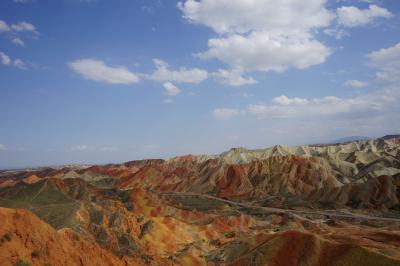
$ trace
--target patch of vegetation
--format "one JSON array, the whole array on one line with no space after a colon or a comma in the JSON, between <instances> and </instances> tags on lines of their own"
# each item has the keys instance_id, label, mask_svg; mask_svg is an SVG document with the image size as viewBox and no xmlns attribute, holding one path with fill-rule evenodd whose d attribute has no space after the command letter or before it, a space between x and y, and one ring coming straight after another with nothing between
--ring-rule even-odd
<instances>
[{"instance_id":1,"label":"patch of vegetation","mask_svg":"<svg viewBox=\"0 0 400 266\"><path fill-rule=\"evenodd\" d=\"M335 209L335 207L336 207L334 202L328 201L319 201L318 204L319 202L319 207L323 209Z\"/></svg>"},{"instance_id":2,"label":"patch of vegetation","mask_svg":"<svg viewBox=\"0 0 400 266\"><path fill-rule=\"evenodd\" d=\"M6 242L4 241L10 242L12 238L11 234L7 233L5 233L2 238L1 241L2 242Z\"/></svg>"},{"instance_id":3,"label":"patch of vegetation","mask_svg":"<svg viewBox=\"0 0 400 266\"><path fill-rule=\"evenodd\" d=\"M40 256L40 251L36 250L34 250L31 254L32 257L35 258L39 258Z\"/></svg>"},{"instance_id":4,"label":"patch of vegetation","mask_svg":"<svg viewBox=\"0 0 400 266\"><path fill-rule=\"evenodd\" d=\"M110 241L111 240L110 237L105 229L101 227L97 227L97 232L95 232L95 236L96 242L97 242L102 246L103 246L107 245Z\"/></svg>"},{"instance_id":5,"label":"patch of vegetation","mask_svg":"<svg viewBox=\"0 0 400 266\"><path fill-rule=\"evenodd\" d=\"M20 183L12 187L0 189L0 206L10 208L21 208L30 210L47 223L58 229L66 227L71 223L72 217L79 205L78 203L67 195L56 188L56 186L47 180L45 180L32 184L28 184Z\"/></svg>"},{"instance_id":6,"label":"patch of vegetation","mask_svg":"<svg viewBox=\"0 0 400 266\"><path fill-rule=\"evenodd\" d=\"M23 260L18 260L17 262L12 265L15 266L31 266L31 263L27 262Z\"/></svg>"},{"instance_id":7,"label":"patch of vegetation","mask_svg":"<svg viewBox=\"0 0 400 266\"><path fill-rule=\"evenodd\" d=\"M99 188L107 189L112 188L115 183L115 179L113 178L103 178L103 179L95 181L89 182L91 184Z\"/></svg>"},{"instance_id":8,"label":"patch of vegetation","mask_svg":"<svg viewBox=\"0 0 400 266\"><path fill-rule=\"evenodd\" d=\"M236 236L236 233L233 231L229 232L228 232L223 235L227 238L232 238Z\"/></svg>"},{"instance_id":9,"label":"patch of vegetation","mask_svg":"<svg viewBox=\"0 0 400 266\"><path fill-rule=\"evenodd\" d=\"M307 202L306 202L300 198L291 196L289 196L285 201L284 203L283 203L286 208L302 207L307 206ZM333 205L334 207L334 204Z\"/></svg>"},{"instance_id":10,"label":"patch of vegetation","mask_svg":"<svg viewBox=\"0 0 400 266\"><path fill-rule=\"evenodd\" d=\"M140 238L138 239L140 239L152 229L153 227L154 222L151 220L148 221L140 227L140 233L138 237Z\"/></svg>"},{"instance_id":11,"label":"patch of vegetation","mask_svg":"<svg viewBox=\"0 0 400 266\"><path fill-rule=\"evenodd\" d=\"M143 254L140 256L141 260L145 262L145 264L149 265L153 259L152 257L148 255Z\"/></svg>"},{"instance_id":12,"label":"patch of vegetation","mask_svg":"<svg viewBox=\"0 0 400 266\"><path fill-rule=\"evenodd\" d=\"M73 240L75 241L79 241L80 240L80 236L75 232L73 232L72 237Z\"/></svg>"},{"instance_id":13,"label":"patch of vegetation","mask_svg":"<svg viewBox=\"0 0 400 266\"><path fill-rule=\"evenodd\" d=\"M250 248L249 244L245 242L237 240L235 240L228 243L222 247L218 249L212 251L207 254L206 257L207 261L213 262L217 264L226 263L231 263L237 258L249 252Z\"/></svg>"},{"instance_id":14,"label":"patch of vegetation","mask_svg":"<svg viewBox=\"0 0 400 266\"><path fill-rule=\"evenodd\" d=\"M240 207L242 208L237 209L241 212L252 216L257 219L262 220L268 219L270 215L274 214L272 213L267 211L259 208L244 207Z\"/></svg>"},{"instance_id":15,"label":"patch of vegetation","mask_svg":"<svg viewBox=\"0 0 400 266\"><path fill-rule=\"evenodd\" d=\"M209 241L209 244L215 246L220 246L221 245L221 241L218 239L213 239Z\"/></svg>"},{"instance_id":16,"label":"patch of vegetation","mask_svg":"<svg viewBox=\"0 0 400 266\"><path fill-rule=\"evenodd\" d=\"M361 222L360 220L360 225L371 227L378 228L383 226L378 224L377 224L367 220L362 220Z\"/></svg>"},{"instance_id":17,"label":"patch of vegetation","mask_svg":"<svg viewBox=\"0 0 400 266\"><path fill-rule=\"evenodd\" d=\"M361 247L356 247L347 252L338 259L331 265L340 266L362 265L365 266L377 266L375 265L384 266L390 266L399 265L398 260L393 259L381 254L373 252Z\"/></svg>"},{"instance_id":18,"label":"patch of vegetation","mask_svg":"<svg viewBox=\"0 0 400 266\"><path fill-rule=\"evenodd\" d=\"M116 213L113 213L109 219L109 225L107 226L112 227L116 227L116 228L120 227L124 220L124 218L120 213L114 212Z\"/></svg>"},{"instance_id":19,"label":"patch of vegetation","mask_svg":"<svg viewBox=\"0 0 400 266\"><path fill-rule=\"evenodd\" d=\"M144 216L142 215L137 218L137 223L140 223L144 221Z\"/></svg>"},{"instance_id":20,"label":"patch of vegetation","mask_svg":"<svg viewBox=\"0 0 400 266\"><path fill-rule=\"evenodd\" d=\"M240 216L241 214L240 212L234 209L227 209L229 210L224 210L218 213L218 215L223 217L230 216Z\"/></svg>"},{"instance_id":21,"label":"patch of vegetation","mask_svg":"<svg viewBox=\"0 0 400 266\"><path fill-rule=\"evenodd\" d=\"M90 218L90 223L97 225L102 225L103 223L103 216L104 216L102 211L94 209L91 209L89 214Z\"/></svg>"},{"instance_id":22,"label":"patch of vegetation","mask_svg":"<svg viewBox=\"0 0 400 266\"><path fill-rule=\"evenodd\" d=\"M269 177L265 174L260 174L262 175L258 175L251 177L250 176L250 181L253 186L254 187L258 186L261 182L268 178Z\"/></svg>"},{"instance_id":23,"label":"patch of vegetation","mask_svg":"<svg viewBox=\"0 0 400 266\"><path fill-rule=\"evenodd\" d=\"M141 249L137 243L135 241L131 235L124 233L117 232L118 249L113 252L118 256L132 256L135 254L140 254L142 253Z\"/></svg>"},{"instance_id":24,"label":"patch of vegetation","mask_svg":"<svg viewBox=\"0 0 400 266\"><path fill-rule=\"evenodd\" d=\"M226 204L218 200L205 197L189 195L171 195L172 199L183 209L192 211L193 210L206 211L210 211L220 209L226 205Z\"/></svg>"}]
</instances>

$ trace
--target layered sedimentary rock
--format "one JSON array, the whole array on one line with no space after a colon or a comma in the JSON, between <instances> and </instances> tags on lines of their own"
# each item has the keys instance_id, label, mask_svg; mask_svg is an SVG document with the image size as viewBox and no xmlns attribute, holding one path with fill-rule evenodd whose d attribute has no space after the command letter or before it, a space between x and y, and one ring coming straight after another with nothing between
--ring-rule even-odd
<instances>
[{"instance_id":1,"label":"layered sedimentary rock","mask_svg":"<svg viewBox=\"0 0 400 266\"><path fill-rule=\"evenodd\" d=\"M0 231L0 260L5 265L12 265L19 260L38 265L168 265L400 265L400 141L395 135L384 138L331 145L314 145L294 147L278 146L257 150L238 148L216 155L188 155L165 160L151 160L133 161L122 164L78 167L74 166L0 172L0 207Z\"/></svg>"}]
</instances>

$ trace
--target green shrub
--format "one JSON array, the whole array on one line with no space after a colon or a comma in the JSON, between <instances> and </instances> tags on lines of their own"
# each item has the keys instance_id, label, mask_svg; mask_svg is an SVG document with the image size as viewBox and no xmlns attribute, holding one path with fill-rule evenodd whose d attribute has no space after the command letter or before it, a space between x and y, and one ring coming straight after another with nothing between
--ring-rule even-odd
<instances>
[{"instance_id":1,"label":"green shrub","mask_svg":"<svg viewBox=\"0 0 400 266\"><path fill-rule=\"evenodd\" d=\"M12 238L10 234L9 233L5 233L7 234L4 234L3 239L9 242L10 242Z\"/></svg>"},{"instance_id":2,"label":"green shrub","mask_svg":"<svg viewBox=\"0 0 400 266\"><path fill-rule=\"evenodd\" d=\"M12 266L31 266L31 263L27 262L23 260L19 260Z\"/></svg>"},{"instance_id":3,"label":"green shrub","mask_svg":"<svg viewBox=\"0 0 400 266\"><path fill-rule=\"evenodd\" d=\"M32 257L34 258L38 258L40 255L40 251L36 250L34 250L31 254Z\"/></svg>"}]
</instances>

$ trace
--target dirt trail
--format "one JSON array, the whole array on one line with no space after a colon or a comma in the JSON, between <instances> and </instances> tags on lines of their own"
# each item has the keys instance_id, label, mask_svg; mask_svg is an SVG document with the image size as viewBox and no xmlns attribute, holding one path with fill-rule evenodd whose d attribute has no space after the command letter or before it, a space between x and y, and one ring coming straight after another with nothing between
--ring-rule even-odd
<instances>
[{"instance_id":1,"label":"dirt trail","mask_svg":"<svg viewBox=\"0 0 400 266\"><path fill-rule=\"evenodd\" d=\"M305 218L298 215L316 215L328 217L333 217L345 219L373 220L383 221L400 222L400 219L396 218L384 217L371 216L362 214L352 214L334 213L326 211L314 211L300 210L284 209L272 207L265 207L252 205L247 203L237 202L229 200L216 197L210 195L195 193L187 193L172 192L164 193L161 194L168 195L188 196L201 197L219 201L230 205L243 207L247 208L260 209L273 213L282 214L288 214L296 216L298 218L304 219Z\"/></svg>"}]
</instances>

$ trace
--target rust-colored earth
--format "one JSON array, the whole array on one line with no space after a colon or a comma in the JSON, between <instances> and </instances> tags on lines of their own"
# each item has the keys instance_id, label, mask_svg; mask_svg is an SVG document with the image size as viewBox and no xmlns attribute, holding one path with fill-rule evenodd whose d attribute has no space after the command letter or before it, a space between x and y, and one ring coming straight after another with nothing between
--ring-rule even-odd
<instances>
[{"instance_id":1,"label":"rust-colored earth","mask_svg":"<svg viewBox=\"0 0 400 266\"><path fill-rule=\"evenodd\" d=\"M185 156L164 160L133 161L122 164L82 167L47 168L0 172L0 265L291 265L400 265L400 140L395 137L330 145L317 145L293 147L279 146L261 150L233 149L219 155Z\"/></svg>"}]
</instances>

